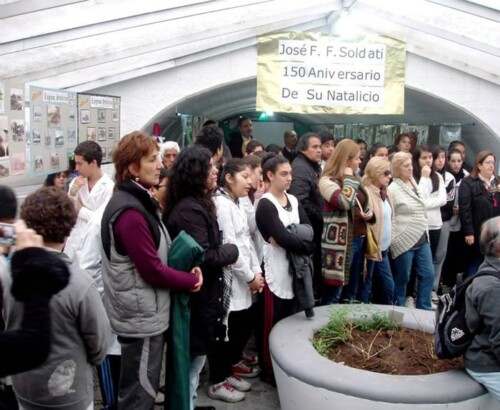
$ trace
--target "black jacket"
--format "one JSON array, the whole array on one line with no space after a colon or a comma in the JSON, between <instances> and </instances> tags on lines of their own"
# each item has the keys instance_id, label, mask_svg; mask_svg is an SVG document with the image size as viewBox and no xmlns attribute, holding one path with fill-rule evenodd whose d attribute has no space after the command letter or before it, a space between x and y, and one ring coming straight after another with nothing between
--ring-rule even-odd
<instances>
[{"instance_id":1,"label":"black jacket","mask_svg":"<svg viewBox=\"0 0 500 410\"><path fill-rule=\"evenodd\" d=\"M292 163L292 181L291 186L288 192L296 197L303 207L313 227L316 239L321 236L323 225L322 209L323 207L323 199L320 194L318 184L321 171L320 164L314 162L308 159L304 154L300 152Z\"/></svg>"},{"instance_id":2,"label":"black jacket","mask_svg":"<svg viewBox=\"0 0 500 410\"><path fill-rule=\"evenodd\" d=\"M482 223L491 218L500 215L500 192L492 193L488 192L483 183L479 178L473 178L469 176L462 180L459 191L459 201L460 217L463 235L475 235L477 243L479 236Z\"/></svg>"},{"instance_id":3,"label":"black jacket","mask_svg":"<svg viewBox=\"0 0 500 410\"><path fill-rule=\"evenodd\" d=\"M222 324L223 314L222 296L223 288L223 267L235 262L239 255L237 246L233 244L222 244L222 239L216 219L212 219L203 201L194 197L186 197L177 203L168 218L166 225L172 240L183 230L194 238L205 250L204 263L200 266L203 274L203 284L200 292L191 294L191 312L190 341L192 354L205 354L210 351L213 344L224 340L226 333L226 326Z\"/></svg>"}]
</instances>

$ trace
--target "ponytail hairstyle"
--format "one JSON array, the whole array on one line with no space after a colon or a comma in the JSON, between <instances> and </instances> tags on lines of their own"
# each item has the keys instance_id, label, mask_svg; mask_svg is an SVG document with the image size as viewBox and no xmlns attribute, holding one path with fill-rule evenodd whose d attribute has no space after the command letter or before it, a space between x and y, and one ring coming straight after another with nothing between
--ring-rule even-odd
<instances>
[{"instance_id":1,"label":"ponytail hairstyle","mask_svg":"<svg viewBox=\"0 0 500 410\"><path fill-rule=\"evenodd\" d=\"M264 182L270 182L270 181L267 175L268 172L275 174L279 165L286 163L289 163L288 159L282 155L278 155L273 153L268 153L262 160L262 170L263 178Z\"/></svg>"},{"instance_id":2,"label":"ponytail hairstyle","mask_svg":"<svg viewBox=\"0 0 500 410\"><path fill-rule=\"evenodd\" d=\"M248 164L240 158L232 158L227 161L222 170L220 181L220 186L224 188L229 189L229 185L226 179L226 175L230 175L234 178L236 174L243 171L247 169L250 170L251 168L249 164Z\"/></svg>"}]
</instances>

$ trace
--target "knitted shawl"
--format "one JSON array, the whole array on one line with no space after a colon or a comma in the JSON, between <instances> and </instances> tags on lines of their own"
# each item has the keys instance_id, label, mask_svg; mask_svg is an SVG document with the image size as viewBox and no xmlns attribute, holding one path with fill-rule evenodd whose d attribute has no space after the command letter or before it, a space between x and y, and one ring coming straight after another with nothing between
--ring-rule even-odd
<instances>
[{"instance_id":1,"label":"knitted shawl","mask_svg":"<svg viewBox=\"0 0 500 410\"><path fill-rule=\"evenodd\" d=\"M352 213L355 203L356 194L359 188L359 181L354 177L346 176L343 182L324 176L319 180L319 189L322 196L325 199L323 211L323 230L321 239L322 259L322 275L326 284L336 286L341 286L348 282L350 266L350 257L352 245L353 229L353 215Z\"/></svg>"},{"instance_id":2,"label":"knitted shawl","mask_svg":"<svg viewBox=\"0 0 500 410\"><path fill-rule=\"evenodd\" d=\"M391 246L392 257L395 258L413 247L427 230L428 222L426 207L425 203L414 179L413 183L417 190L418 194L411 189L399 178L395 178L389 186L387 190L391 197L394 211L395 229L395 234L392 241Z\"/></svg>"}]
</instances>

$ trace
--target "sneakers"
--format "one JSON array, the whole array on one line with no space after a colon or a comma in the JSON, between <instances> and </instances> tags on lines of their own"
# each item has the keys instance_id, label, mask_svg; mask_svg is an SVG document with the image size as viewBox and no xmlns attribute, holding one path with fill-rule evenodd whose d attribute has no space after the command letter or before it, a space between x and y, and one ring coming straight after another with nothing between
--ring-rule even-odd
<instances>
[{"instance_id":1,"label":"sneakers","mask_svg":"<svg viewBox=\"0 0 500 410\"><path fill-rule=\"evenodd\" d=\"M258 365L258 357L257 355L249 354L244 352L242 356L242 359L247 366L254 366Z\"/></svg>"},{"instance_id":2,"label":"sneakers","mask_svg":"<svg viewBox=\"0 0 500 410\"><path fill-rule=\"evenodd\" d=\"M251 367L246 365L242 359L241 361L237 363L238 364L232 366L232 374L240 377L251 378L258 376L259 372L259 368Z\"/></svg>"},{"instance_id":3,"label":"sneakers","mask_svg":"<svg viewBox=\"0 0 500 410\"><path fill-rule=\"evenodd\" d=\"M415 302L413 297L409 296L407 296L405 302L405 307L410 308L415 308Z\"/></svg>"},{"instance_id":4,"label":"sneakers","mask_svg":"<svg viewBox=\"0 0 500 410\"><path fill-rule=\"evenodd\" d=\"M208 392L208 396L213 399L215 399L231 403L239 402L245 399L245 394L237 390L227 382L225 380L224 382L209 386Z\"/></svg>"},{"instance_id":5,"label":"sneakers","mask_svg":"<svg viewBox=\"0 0 500 410\"><path fill-rule=\"evenodd\" d=\"M250 383L244 380L240 377L235 375L229 376L231 377L226 378L226 382L236 389L237 390L241 392L246 392L250 390L251 390L252 386Z\"/></svg>"},{"instance_id":6,"label":"sneakers","mask_svg":"<svg viewBox=\"0 0 500 410\"><path fill-rule=\"evenodd\" d=\"M431 298L431 299L433 303L437 303L439 299L436 291L432 291Z\"/></svg>"}]
</instances>

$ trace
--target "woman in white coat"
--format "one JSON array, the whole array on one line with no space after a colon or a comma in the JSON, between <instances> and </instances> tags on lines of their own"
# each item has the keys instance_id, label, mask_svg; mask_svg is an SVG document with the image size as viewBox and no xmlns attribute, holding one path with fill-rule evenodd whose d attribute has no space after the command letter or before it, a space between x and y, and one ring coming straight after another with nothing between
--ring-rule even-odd
<instances>
[{"instance_id":1,"label":"woman in white coat","mask_svg":"<svg viewBox=\"0 0 500 410\"><path fill-rule=\"evenodd\" d=\"M228 161L224 166L221 177L222 187L217 190L213 199L216 206L218 223L222 233L223 243L233 243L238 247L239 257L235 263L224 268L232 275L231 294L228 323L228 330L229 346L228 358L231 362L233 374L225 380L239 391L250 391L251 385L240 377L253 377L258 375L257 369L248 366L241 360L244 348L252 333L252 294L262 290L264 283L260 265L251 238L246 212L240 204L240 198L246 197L251 187L251 168L242 159L236 158Z\"/></svg>"}]
</instances>

